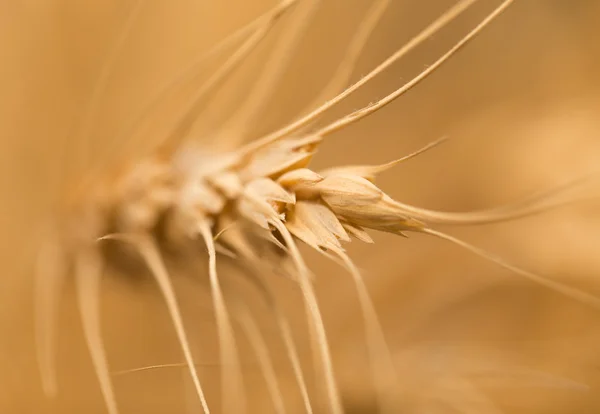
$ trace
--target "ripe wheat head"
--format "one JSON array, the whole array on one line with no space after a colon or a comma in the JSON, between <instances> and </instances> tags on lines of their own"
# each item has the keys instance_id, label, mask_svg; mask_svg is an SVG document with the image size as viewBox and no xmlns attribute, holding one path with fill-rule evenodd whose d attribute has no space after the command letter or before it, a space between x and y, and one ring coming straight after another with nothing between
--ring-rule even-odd
<instances>
[{"instance_id":1,"label":"ripe wheat head","mask_svg":"<svg viewBox=\"0 0 600 414\"><path fill-rule=\"evenodd\" d=\"M377 394L378 412L398 412L396 394L400 386L392 355L362 275L343 246L353 240L373 244L369 231L387 232L404 237L414 232L445 240L533 282L594 307L600 307L600 298L564 283L515 266L485 250L440 230L437 225L469 226L496 223L534 215L574 200L566 194L591 176L578 177L515 202L492 209L468 212L446 212L422 208L394 199L375 183L378 176L413 158L434 149L448 139L444 136L405 156L376 165L336 165L319 171L310 166L320 147L334 135L349 128L407 93L470 43L515 1L500 1L490 13L434 62L384 97L336 119L321 122L331 109L360 89L466 12L477 0L459 0L365 76L348 86L354 67L392 0L374 0L353 36L335 74L295 120L258 138L250 135L289 62L301 36L322 2L318 0L284 0L221 41L166 83L113 141L125 156L113 165L87 165L88 143L98 105L122 47L134 31L136 18L143 12L145 1L132 1L131 10L102 67L83 116L73 134L83 156L77 161L86 165L66 165L63 177L79 176L59 204L46 229L36 264L35 306L37 355L44 392L50 397L58 392L55 361L57 309L65 277L73 275L85 338L108 413L121 413L100 328L99 286L106 266L136 269L130 261L150 271L166 303L202 412L237 413L247 412L246 393L234 323L239 324L255 352L275 413L291 412L281 392L277 371L258 326L241 298L225 294L216 264L221 259L235 263L269 307L284 345L302 401L302 412L317 413L316 395L309 388L291 326L272 287L262 275L272 271L299 287L313 344L314 368L322 377L326 413L343 414L344 407L332 361L330 342L313 284L317 280L298 245L303 244L336 263L351 276L359 300L372 380ZM216 320L220 361L220 402L211 401L200 378L172 280L172 272L163 256L182 251L208 257L207 271L211 302ZM194 127L215 94L288 16L294 17L282 31L253 87L227 119L205 138L195 140ZM149 154L135 154L136 144L144 139L144 122L153 116L170 93L188 91L183 107ZM227 56L215 71L198 82L198 73L217 56Z\"/></svg>"}]
</instances>

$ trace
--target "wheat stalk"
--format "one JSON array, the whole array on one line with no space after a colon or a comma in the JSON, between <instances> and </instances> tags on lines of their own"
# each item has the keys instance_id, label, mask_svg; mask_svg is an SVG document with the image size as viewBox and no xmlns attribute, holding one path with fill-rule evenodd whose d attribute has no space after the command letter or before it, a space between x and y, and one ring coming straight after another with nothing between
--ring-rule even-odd
<instances>
[{"instance_id":1,"label":"wheat stalk","mask_svg":"<svg viewBox=\"0 0 600 414\"><path fill-rule=\"evenodd\" d=\"M362 79L292 123L246 145L210 153L189 141L189 133L210 93L221 84L269 32L279 18L298 1L292 0L282 3L220 44L218 50L243 34L250 36L234 51L219 70L196 91L155 154L99 178L67 212L68 224L53 231L39 262L37 300L39 361L47 394L56 393L53 335L53 322L59 286L68 266L73 265L86 339L109 414L119 413L100 332L98 292L103 261L100 244L111 240L133 244L147 265L164 295L196 391L205 413L211 412L191 352L168 270L162 259L158 239L177 248L184 241L202 240L208 252L211 294L216 318L223 370L221 394L224 413L247 412L238 352L228 307L217 273L217 254L222 251L238 260L274 311L303 399L306 412L314 412L289 326L268 286L257 275L264 267L262 252L277 251L268 258L299 285L303 295L309 324L315 343L316 359L324 377L329 413L344 413L333 368L326 331L312 284L313 276L298 248L299 241L344 267L353 277L364 319L369 355L382 412L393 412L390 397L397 384L396 372L372 303L360 273L342 246L353 238L370 243L369 229L403 235L408 232L426 233L451 242L535 282L597 307L600 300L589 294L509 264L487 252L431 227L435 224L485 224L535 214L559 204L558 196L574 185L561 186L507 206L491 210L463 213L438 212L405 204L391 198L374 183L377 175L438 145L442 139L397 160L380 165L341 166L321 171L310 170L310 162L327 136L379 110L419 83L468 43L514 1L506 0L444 55L410 81L377 102L312 131L300 133L333 106L343 100L464 12L475 0L461 0ZM351 68L388 2L376 2L348 51L347 56L322 96L334 94L350 75ZM277 413L286 412L260 334L245 310L239 310L232 315L242 323L261 361ZM277 68L252 93L238 118L234 118L228 131L235 131L231 146L245 139L245 126L265 101L281 68ZM160 91L156 99L147 105L149 112L171 89L192 76L198 62ZM144 112L127 132L134 136L146 116ZM108 75L103 71L97 91L101 90ZM279 53L290 53L284 43ZM294 44L296 36L291 35L287 44ZM82 131L90 129L86 118Z\"/></svg>"}]
</instances>

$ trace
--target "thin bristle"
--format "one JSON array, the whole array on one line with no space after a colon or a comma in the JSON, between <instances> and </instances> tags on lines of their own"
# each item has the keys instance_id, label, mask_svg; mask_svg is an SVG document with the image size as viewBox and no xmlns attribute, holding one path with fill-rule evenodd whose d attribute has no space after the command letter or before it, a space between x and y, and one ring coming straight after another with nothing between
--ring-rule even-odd
<instances>
[{"instance_id":1,"label":"thin bristle","mask_svg":"<svg viewBox=\"0 0 600 414\"><path fill-rule=\"evenodd\" d=\"M56 340L58 325L58 313L63 286L67 275L67 269L64 253L60 249L60 243L56 242L54 234L49 234L44 240L36 262L35 277L35 327L37 356L44 393L50 397L56 396L58 390L56 376Z\"/></svg>"},{"instance_id":2,"label":"thin bristle","mask_svg":"<svg viewBox=\"0 0 600 414\"><path fill-rule=\"evenodd\" d=\"M573 287L572 287L510 264L503 259L496 256L482 249L448 234L429 228L424 228L419 231L450 242L467 250L486 260L487 260L518 275L522 276L536 283L556 292L592 307L600 309L600 298Z\"/></svg>"},{"instance_id":3,"label":"thin bristle","mask_svg":"<svg viewBox=\"0 0 600 414\"><path fill-rule=\"evenodd\" d=\"M198 230L205 242L207 247L209 258L209 277L216 319L219 342L219 346L223 368L222 385L222 409L224 413L242 413L246 412L246 402L237 347L233 330L218 277L216 263L216 255L213 237L209 224L205 221L198 222ZM235 399L231 397L235 395Z\"/></svg>"},{"instance_id":4,"label":"thin bristle","mask_svg":"<svg viewBox=\"0 0 600 414\"><path fill-rule=\"evenodd\" d=\"M134 368L113 371L110 373L114 376L122 376L127 375L160 369L173 368L187 368L187 364L185 362L181 363L179 362L177 363L168 363L151 365ZM215 367L220 367L220 363L207 364L209 363L194 363L198 367L204 367L208 366Z\"/></svg>"},{"instance_id":5,"label":"thin bristle","mask_svg":"<svg viewBox=\"0 0 600 414\"><path fill-rule=\"evenodd\" d=\"M264 68L249 94L248 98L242 103L241 107L237 109L226 124L221 128L223 132L219 134L220 138L219 146L224 149L230 150L235 148L246 140L248 133L252 131L257 117L261 112L264 106L271 97L291 59L298 43L307 29L321 3L321 0L309 0L298 6L292 22L285 26L285 31L280 37L274 49L264 64Z\"/></svg>"},{"instance_id":6,"label":"thin bristle","mask_svg":"<svg viewBox=\"0 0 600 414\"><path fill-rule=\"evenodd\" d=\"M485 28L489 24L512 4L515 0L506 0L499 6L480 23L442 56L418 75L398 89L375 103L355 111L348 115L318 130L316 134L320 136L327 136L379 110L401 96L438 69L441 65L447 61Z\"/></svg>"},{"instance_id":7,"label":"thin bristle","mask_svg":"<svg viewBox=\"0 0 600 414\"><path fill-rule=\"evenodd\" d=\"M203 389L198 376L182 319L174 290L171 283L169 275L161 257L158 248L153 240L148 236L139 236L115 234L105 236L98 240L108 240L112 239L131 243L136 247L149 268L157 283L164 298L180 343L196 392L201 403L205 414L210 414L210 410L207 403Z\"/></svg>"},{"instance_id":8,"label":"thin bristle","mask_svg":"<svg viewBox=\"0 0 600 414\"><path fill-rule=\"evenodd\" d=\"M272 362L269 350L258 325L255 320L248 306L245 305L242 298L238 298L236 302L237 311L234 313L247 337L255 353L261 368L274 409L276 414L284 414L287 412L275 369Z\"/></svg>"},{"instance_id":9,"label":"thin bristle","mask_svg":"<svg viewBox=\"0 0 600 414\"><path fill-rule=\"evenodd\" d=\"M162 143L162 147L168 149L172 150L180 146L182 141L186 138L187 133L191 130L197 119L197 115L204 105L206 95L221 84L246 58L260 43L274 26L283 13L283 9L279 12L268 17L270 18L261 26L231 55L215 74L208 79L205 83L193 96L190 100L190 104L186 108L182 110L182 116L174 123L175 127L167 136L166 140Z\"/></svg>"},{"instance_id":10,"label":"thin bristle","mask_svg":"<svg viewBox=\"0 0 600 414\"><path fill-rule=\"evenodd\" d=\"M386 171L404 162L414 158L430 150L447 141L449 137L443 137L429 143L422 147L398 159L379 165L351 165L340 167L336 167L328 168L319 172L320 175L324 177L331 174L348 172L352 172L352 173L367 179L373 183L377 175Z\"/></svg>"},{"instance_id":11,"label":"thin bristle","mask_svg":"<svg viewBox=\"0 0 600 414\"><path fill-rule=\"evenodd\" d=\"M98 251L85 251L78 254L75 258L75 277L77 297L81 316L84 335L92 360L93 365L97 376L107 409L109 414L118 414L118 410L111 379L101 332L100 311L100 285L102 273L101 259Z\"/></svg>"},{"instance_id":12,"label":"thin bristle","mask_svg":"<svg viewBox=\"0 0 600 414\"><path fill-rule=\"evenodd\" d=\"M458 412L475 412L489 414L507 414L507 412L499 408L499 404L496 403L481 390L477 387L469 379L457 377L459 378L453 378L452 383L451 391L446 391L448 397L444 400L447 405ZM438 398L442 398L445 396L443 392Z\"/></svg>"},{"instance_id":13,"label":"thin bristle","mask_svg":"<svg viewBox=\"0 0 600 414\"><path fill-rule=\"evenodd\" d=\"M125 153L133 147L139 145L139 140L143 138L140 130L144 123L158 108L167 98L171 94L176 90L184 85L197 82L195 78L197 77L201 67L207 63L210 59L229 48L244 37L271 19L272 16L282 13L295 4L298 0L290 0L288 1L283 1L278 5L262 14L255 19L235 31L216 43L208 50L203 53L190 64L180 71L159 88L157 90L150 99L141 106L142 108L129 124L121 132L117 134L114 144L109 147L110 154L118 150L113 145L119 145L119 151Z\"/></svg>"},{"instance_id":14,"label":"thin bristle","mask_svg":"<svg viewBox=\"0 0 600 414\"><path fill-rule=\"evenodd\" d=\"M384 14L390 4L390 0L379 0L374 2L370 9L367 12L364 18L350 42L340 63L336 71L331 77L327 84L322 88L318 96L309 103L301 113L307 112L341 92L352 75L358 61L371 36Z\"/></svg>"},{"instance_id":15,"label":"thin bristle","mask_svg":"<svg viewBox=\"0 0 600 414\"><path fill-rule=\"evenodd\" d=\"M399 212L429 223L461 225L474 225L489 224L514 220L542 213L557 207L578 201L577 197L561 198L560 196L591 180L597 173L588 173L566 181L548 190L538 192L514 202L486 210L474 211L461 213L436 211L422 208L395 201L393 201Z\"/></svg>"},{"instance_id":16,"label":"thin bristle","mask_svg":"<svg viewBox=\"0 0 600 414\"><path fill-rule=\"evenodd\" d=\"M249 342L255 353L260 369L264 376L276 413L281 414L286 412L285 405L275 369L268 347L259 326L252 315L251 309L245 303L244 298L240 296L235 296L235 304L233 307L233 318L239 325L244 332ZM127 375L160 369L173 368L187 368L187 363L164 363L114 371L111 374L117 376ZM212 362L210 363L194 363L199 367L206 367L223 368L222 362Z\"/></svg>"},{"instance_id":17,"label":"thin bristle","mask_svg":"<svg viewBox=\"0 0 600 414\"><path fill-rule=\"evenodd\" d=\"M343 409L335 375L333 369L333 365L331 355L329 349L329 345L323 320L309 276L309 272L292 236L282 222L274 219L271 223L281 234L289 250L298 272L298 282L302 291L305 302L310 323L316 337L325 379L326 390L331 414L343 414Z\"/></svg>"},{"instance_id":18,"label":"thin bristle","mask_svg":"<svg viewBox=\"0 0 600 414\"><path fill-rule=\"evenodd\" d=\"M91 131L94 126L94 118L98 113L98 105L102 96L106 89L110 78L114 70L116 61L131 32L131 30L141 10L144 0L137 0L131 8L125 21L123 28L115 40L114 44L111 48L107 57L104 61L83 114L81 122L76 131L75 139L68 139L66 147L68 148L73 146L78 149L77 154L73 159L77 161L79 165L75 166L75 175L81 173L82 169L82 165L85 166L89 163L91 152L90 146L91 142ZM72 176L74 171L69 171Z\"/></svg>"},{"instance_id":19,"label":"thin bristle","mask_svg":"<svg viewBox=\"0 0 600 414\"><path fill-rule=\"evenodd\" d=\"M241 154L251 154L281 139L289 136L318 118L335 105L345 99L388 68L394 63L430 37L456 18L460 14L477 0L462 0L456 4L383 62L365 76L336 96L296 121L256 141L249 144L241 150Z\"/></svg>"},{"instance_id":20,"label":"thin bristle","mask_svg":"<svg viewBox=\"0 0 600 414\"><path fill-rule=\"evenodd\" d=\"M247 274L248 278L259 291L270 309L273 313L285 347L288 359L289 359L300 391L307 414L312 414L313 411L298 353L289 323L281 309L275 296L268 285L262 281L262 279L251 270ZM254 266L259 267L256 263Z\"/></svg>"},{"instance_id":21,"label":"thin bristle","mask_svg":"<svg viewBox=\"0 0 600 414\"><path fill-rule=\"evenodd\" d=\"M390 414L396 412L395 404L391 400L394 393L400 388L392 354L388 346L374 305L359 269L343 251L336 251L336 254L342 259L343 263L353 279L362 313L369 356L372 368L376 391L378 393L379 411L382 414Z\"/></svg>"}]
</instances>

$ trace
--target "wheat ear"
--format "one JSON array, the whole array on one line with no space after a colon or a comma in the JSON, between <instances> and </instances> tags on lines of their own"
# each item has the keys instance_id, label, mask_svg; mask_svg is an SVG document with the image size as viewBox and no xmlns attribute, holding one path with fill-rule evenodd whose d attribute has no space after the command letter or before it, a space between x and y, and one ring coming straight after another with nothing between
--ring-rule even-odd
<instances>
[{"instance_id":1,"label":"wheat ear","mask_svg":"<svg viewBox=\"0 0 600 414\"><path fill-rule=\"evenodd\" d=\"M325 137L384 107L424 79L465 45L514 1L506 0L437 61L406 84L374 104L354 112L307 135L293 136L449 23L476 1L461 0L366 76L308 114L278 130L239 149L223 154L205 154L182 142L187 139L208 94L225 80L266 35L291 1L285 3L259 25L250 37L195 94L159 150L161 155L133 165L111 182L115 191L107 200L90 200L90 206L101 205L100 211L107 217L95 231L101 233L117 230L115 234L100 238L127 241L137 248L156 281L165 300L200 401L205 412L209 412L195 366L170 278L155 241L156 237L195 240L200 232L209 251L209 275L224 369L222 393L241 393L243 389L233 334L216 270L216 249L240 256L251 263L255 261L254 248L244 236L256 236L270 247L281 249L294 266L292 273L302 293L315 352L324 376L328 408L331 414L342 414L343 410L323 319L312 284L311 274L297 246L297 239L346 267L353 276L364 318L371 362L382 408L387 408L387 389L395 380L389 354L375 313L358 270L342 249L341 242L351 241L349 235L366 242L372 242L366 230L370 229L402 235L409 231L423 233L447 240L514 272L561 293L593 305L600 302L591 295L513 266L468 243L431 228L428 223L477 224L506 220L539 212L556 205L555 195L562 192L559 188L514 204L482 212L460 213L440 212L419 208L395 201L374 184L376 175L432 147L434 143L413 154L380 166L355 166L336 168L317 173L307 167ZM99 272L100 264L76 250L78 289L87 342L109 411L117 412L99 331L98 279L79 280L87 270ZM312 409L289 329L284 317L276 316L308 411ZM48 275L60 268L60 261L39 273ZM229 405L224 401L226 411L244 410L243 405ZM51 303L40 294L41 301L46 305ZM96 295L94 302L86 299L91 295ZM229 227L233 221L242 225Z\"/></svg>"}]
</instances>

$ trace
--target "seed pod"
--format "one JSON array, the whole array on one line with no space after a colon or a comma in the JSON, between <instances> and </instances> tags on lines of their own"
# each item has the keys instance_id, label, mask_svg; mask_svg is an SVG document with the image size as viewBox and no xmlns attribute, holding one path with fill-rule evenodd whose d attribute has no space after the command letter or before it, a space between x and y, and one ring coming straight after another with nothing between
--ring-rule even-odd
<instances>
[{"instance_id":1,"label":"seed pod","mask_svg":"<svg viewBox=\"0 0 600 414\"><path fill-rule=\"evenodd\" d=\"M323 180L322 176L309 169L305 168L301 168L286 173L277 179L277 182L284 187L294 191L298 188L308 185L313 185Z\"/></svg>"},{"instance_id":2,"label":"seed pod","mask_svg":"<svg viewBox=\"0 0 600 414\"><path fill-rule=\"evenodd\" d=\"M324 201L337 213L338 211L342 212L347 209L353 209L362 206L367 206L375 203L383 197L383 192L377 187L366 179L356 176L344 174L327 176L320 182L315 185Z\"/></svg>"},{"instance_id":3,"label":"seed pod","mask_svg":"<svg viewBox=\"0 0 600 414\"><path fill-rule=\"evenodd\" d=\"M361 241L370 244L374 243L373 239L370 236L362 227L355 225L345 221L340 221L345 230L352 236Z\"/></svg>"},{"instance_id":4,"label":"seed pod","mask_svg":"<svg viewBox=\"0 0 600 414\"><path fill-rule=\"evenodd\" d=\"M269 148L262 151L252 158L249 163L240 170L240 176L242 180L247 181L264 177L275 178L289 171L306 167L309 163L314 153L310 152L297 152L287 149L279 147Z\"/></svg>"},{"instance_id":5,"label":"seed pod","mask_svg":"<svg viewBox=\"0 0 600 414\"><path fill-rule=\"evenodd\" d=\"M233 172L227 171L206 178L211 184L226 197L229 199L234 199L241 193L242 189L242 184L240 179L238 175Z\"/></svg>"},{"instance_id":6,"label":"seed pod","mask_svg":"<svg viewBox=\"0 0 600 414\"><path fill-rule=\"evenodd\" d=\"M205 182L200 181L198 182L190 182L182 188L179 204L180 208L198 209L209 214L219 214L223 209L225 205L225 199L218 192Z\"/></svg>"},{"instance_id":7,"label":"seed pod","mask_svg":"<svg viewBox=\"0 0 600 414\"><path fill-rule=\"evenodd\" d=\"M326 249L335 248L341 249L342 247L339 240L350 241L350 238L333 212L326 206L319 202L313 202L303 201L296 204L286 220L286 225L295 236L313 246L315 245Z\"/></svg>"}]
</instances>

